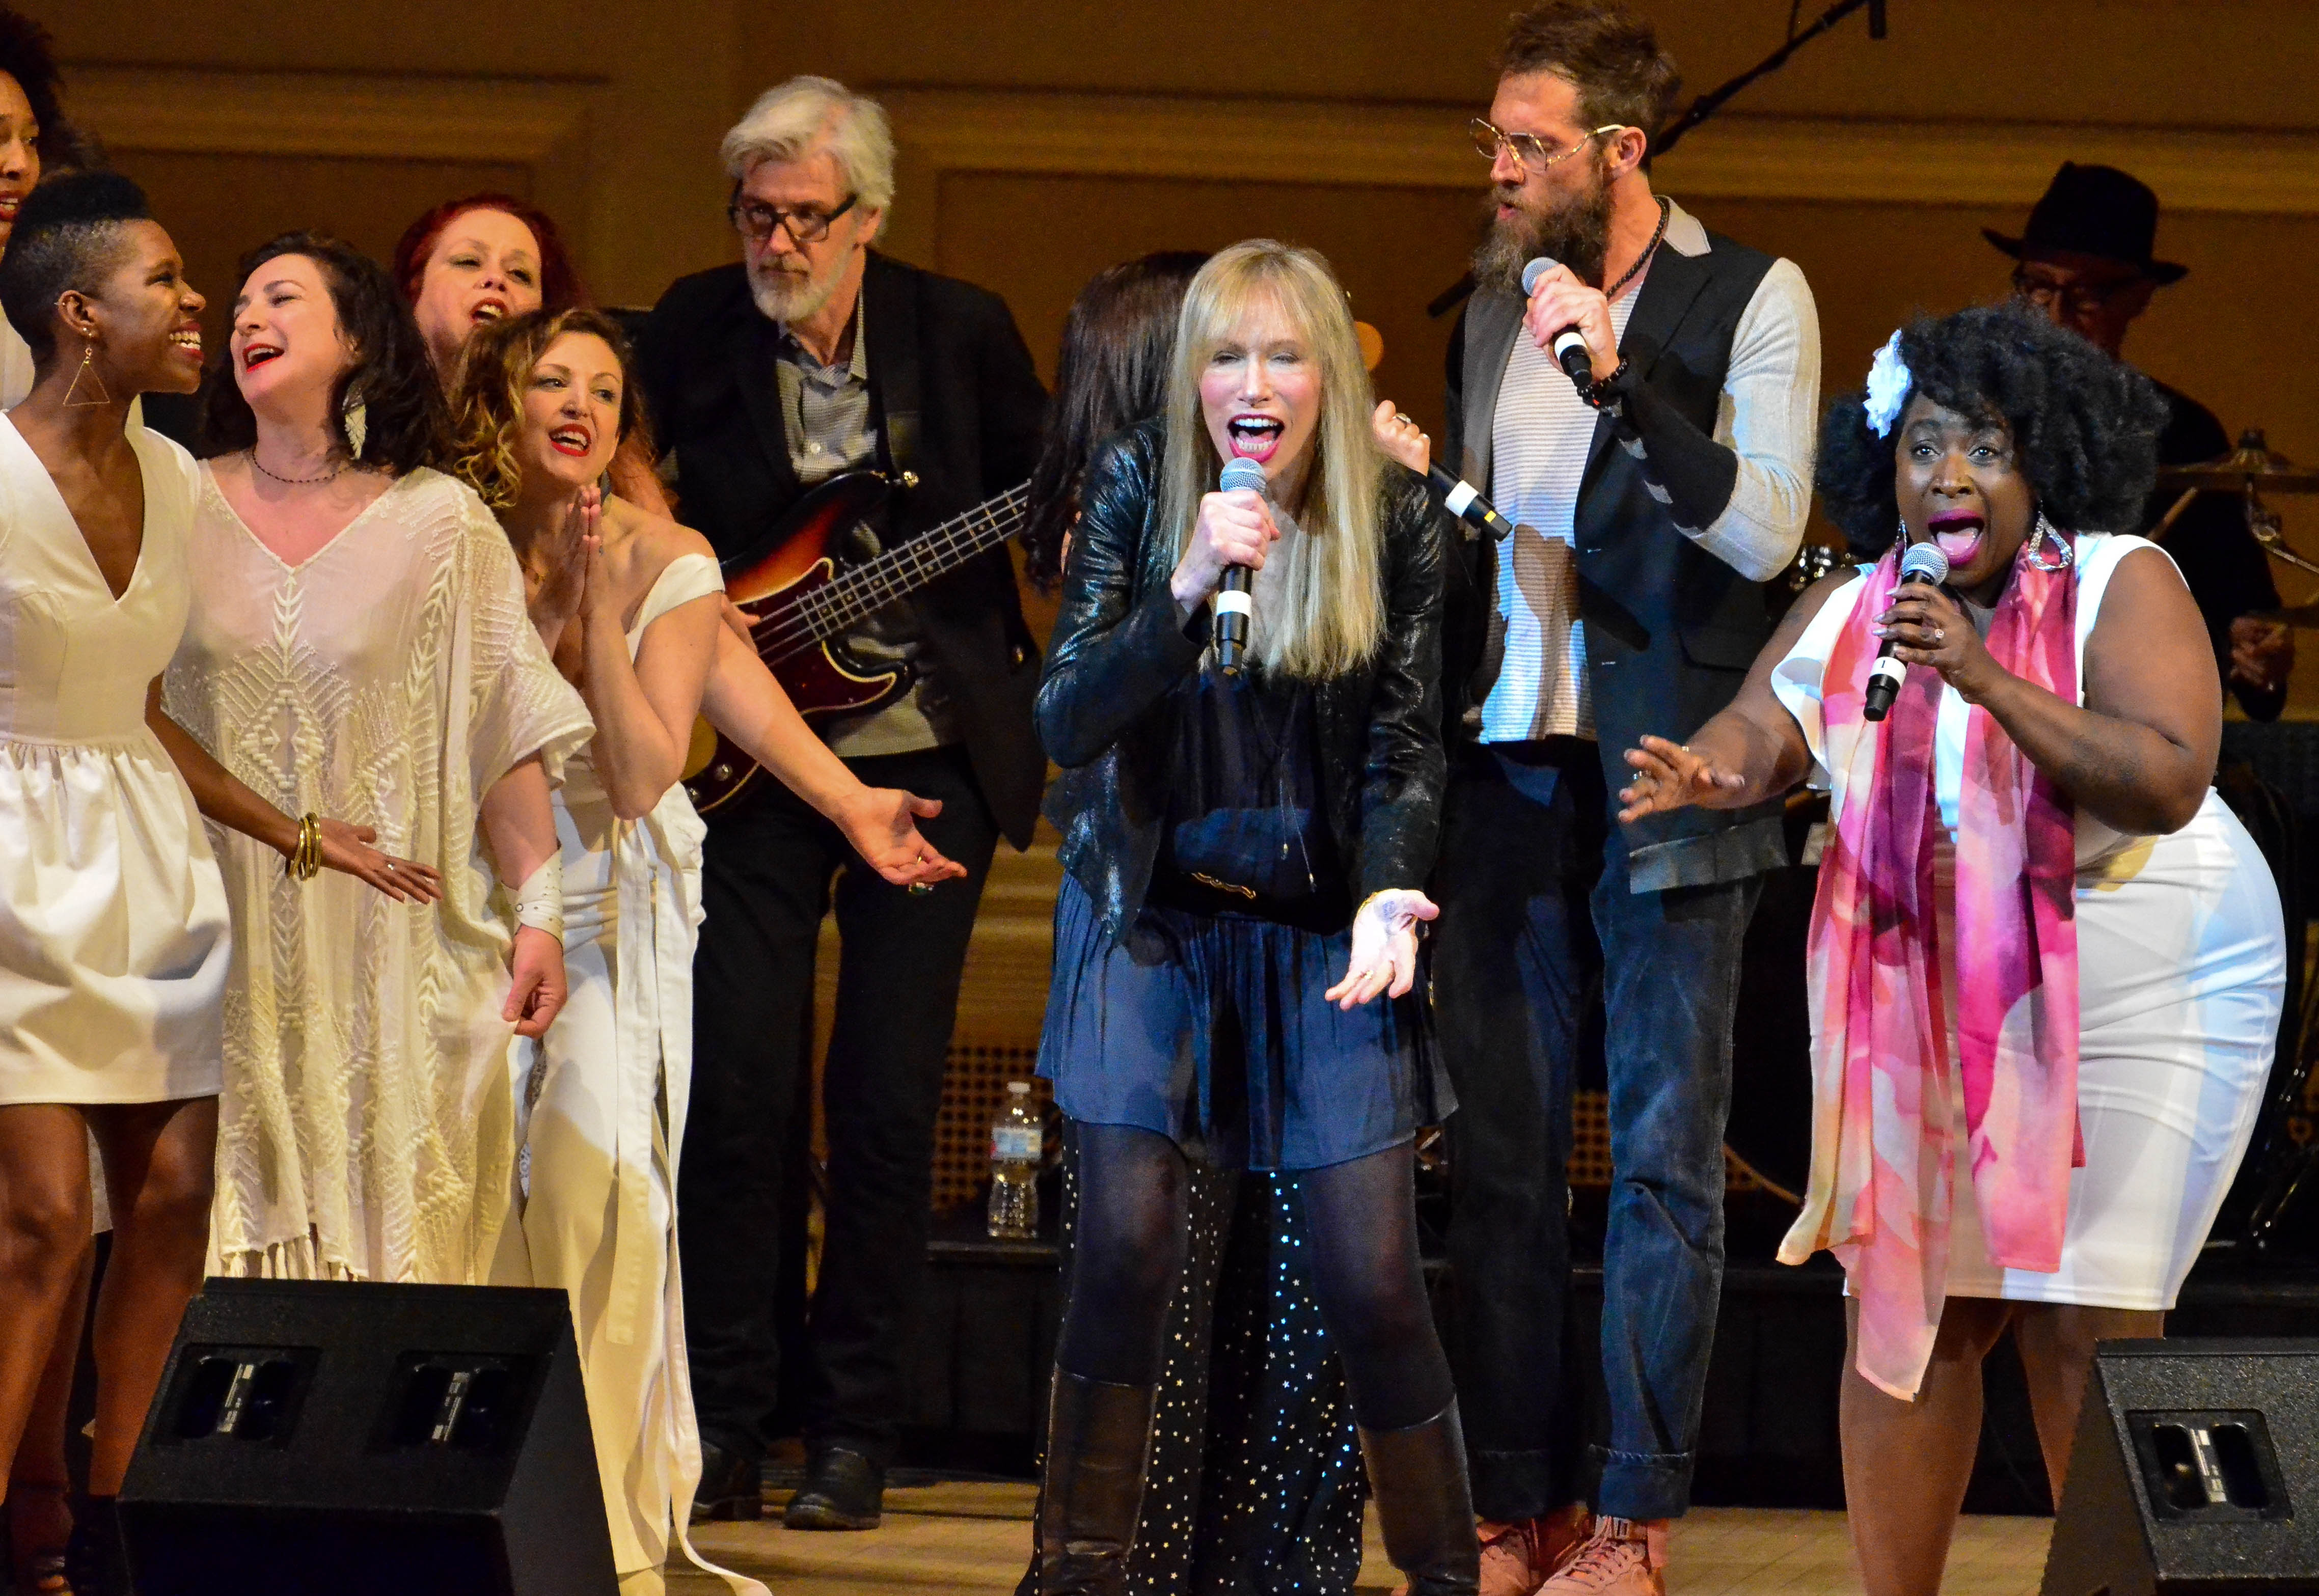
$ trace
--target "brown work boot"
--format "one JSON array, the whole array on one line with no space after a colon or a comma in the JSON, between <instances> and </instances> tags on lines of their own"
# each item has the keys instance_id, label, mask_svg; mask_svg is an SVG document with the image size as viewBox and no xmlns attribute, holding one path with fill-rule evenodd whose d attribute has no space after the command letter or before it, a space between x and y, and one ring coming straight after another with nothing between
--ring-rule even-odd
<instances>
[{"instance_id":1,"label":"brown work boot","mask_svg":"<svg viewBox=\"0 0 2319 1596\"><path fill-rule=\"evenodd\" d=\"M1593 1533L1538 1590L1538 1596L1665 1596L1664 1572L1667 1551L1669 1520L1639 1521L1603 1516L1595 1519Z\"/></svg>"}]
</instances>

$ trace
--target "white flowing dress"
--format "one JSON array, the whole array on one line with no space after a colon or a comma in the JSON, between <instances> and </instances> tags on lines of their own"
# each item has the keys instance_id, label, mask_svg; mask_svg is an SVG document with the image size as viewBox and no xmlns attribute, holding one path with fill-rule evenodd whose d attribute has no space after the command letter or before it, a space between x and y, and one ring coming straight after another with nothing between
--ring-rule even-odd
<instances>
[{"instance_id":1,"label":"white flowing dress","mask_svg":"<svg viewBox=\"0 0 2319 1596\"><path fill-rule=\"evenodd\" d=\"M127 587L116 600L54 482L11 421L0 417L0 1103L128 1104L214 1096L221 1084L220 1017L232 943L225 890L191 792L144 717L149 684L167 666L188 613L186 539L197 469L181 447L138 426L125 434L142 473L145 509L140 554Z\"/></svg>"},{"instance_id":2,"label":"white flowing dress","mask_svg":"<svg viewBox=\"0 0 2319 1596\"><path fill-rule=\"evenodd\" d=\"M692 1032L692 959L699 921L702 825L681 785L673 783L650 813L632 822L618 818L586 752L569 760L555 807L564 885L564 956L571 999L544 1039L516 1041L510 1061L528 1111L524 1139L529 1172L520 1228L503 1239L492 1276L497 1284L564 1287L570 1294L616 1565L626 1582L658 1570L688 1518L701 1465L685 1354L674 1201L690 1087ZM720 568L709 555L685 554L669 563L646 595L626 637L632 660L652 622L689 602L725 591ZM761 1585L726 1574L738 1590L762 1591Z\"/></svg>"},{"instance_id":3,"label":"white flowing dress","mask_svg":"<svg viewBox=\"0 0 2319 1596\"><path fill-rule=\"evenodd\" d=\"M165 687L168 709L231 772L287 814L312 811L376 828L378 847L442 872L439 905L400 903L341 872L292 881L275 853L238 835L222 835L218 848L239 934L228 1003L211 1270L222 1274L462 1284L480 1279L510 1207L516 1125L504 1061L513 1026L502 1019L513 920L481 843L476 813L483 796L511 767L537 753L553 780L592 729L582 702L552 664L529 620L516 558L498 524L468 487L423 468L402 476L329 543L293 568L258 542L203 470L191 539L193 614Z\"/></svg>"},{"instance_id":4,"label":"white flowing dress","mask_svg":"<svg viewBox=\"0 0 2319 1596\"><path fill-rule=\"evenodd\" d=\"M2060 1268L2052 1274L2000 1267L1990 1262L1970 1180L1955 1182L1946 1294L2148 1311L2170 1309L2218 1212L2251 1135L2275 1047L2284 989L2286 942L2279 898L2265 859L2234 815L2211 789L2191 822L2170 835L2125 835L2080 809L2075 817L2080 1023L2079 1108L2086 1163L2073 1171ZM1868 586L1862 579L1832 594L1773 673L1773 692L1801 726L1823 787L1845 760L1830 759L1820 712L1820 680L1836 639ZM1954 838L1959 818L1968 704L1944 686L1936 726L1935 774L1941 823L1935 863L1945 991L1954 992ZM2080 534L2076 540L2076 647L2081 684L2085 647L2111 575L2126 555L2156 546L2128 536ZM1950 1129L1963 1163L1965 1132L1961 1114ZM1954 1060L1955 1014L1946 1020ZM1961 1079L1948 1096L1963 1104Z\"/></svg>"}]
</instances>

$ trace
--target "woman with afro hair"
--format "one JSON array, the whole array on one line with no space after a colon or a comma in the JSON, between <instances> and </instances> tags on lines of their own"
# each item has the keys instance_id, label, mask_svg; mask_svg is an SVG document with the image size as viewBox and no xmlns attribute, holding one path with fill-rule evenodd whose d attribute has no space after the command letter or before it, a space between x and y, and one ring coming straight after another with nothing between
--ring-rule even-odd
<instances>
[{"instance_id":1,"label":"woman with afro hair","mask_svg":"<svg viewBox=\"0 0 2319 1596\"><path fill-rule=\"evenodd\" d=\"M1849 1346L1839 1408L1854 1544L1870 1596L1936 1593L1978 1441L1983 1357L2009 1330L2027 1371L2041 1446L2058 1501L2096 1340L2158 1334L2247 1145L2276 1035L2286 969L2280 901L2255 843L2210 789L2220 735L2216 669L2197 609L2168 555L2114 528L2133 525L2152 481L2161 405L2147 380L2044 320L2008 305L1915 322L1879 352L1865 391L1836 401L1824 428L1818 491L1866 564L1831 573L1794 606L1731 705L1682 744L1647 736L1631 751L1622 820L1683 807L1756 803L1808 777L1831 789L1831 819L1808 947L1815 1096L1811 1186L1782 1260L1831 1249L1846 1268ZM1871 688L1884 647L1907 671L1885 713ZM1900 557L1930 546L1930 577L1900 583Z\"/></svg>"}]
</instances>

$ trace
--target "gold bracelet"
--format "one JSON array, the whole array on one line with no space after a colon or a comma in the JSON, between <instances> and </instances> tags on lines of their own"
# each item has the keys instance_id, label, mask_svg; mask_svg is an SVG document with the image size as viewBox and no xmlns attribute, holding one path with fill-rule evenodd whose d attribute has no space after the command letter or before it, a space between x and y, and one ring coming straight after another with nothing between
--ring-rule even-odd
<instances>
[{"instance_id":1,"label":"gold bracelet","mask_svg":"<svg viewBox=\"0 0 2319 1596\"><path fill-rule=\"evenodd\" d=\"M285 864L285 873L300 882L309 881L318 874L322 867L320 816L313 812L308 812L300 817L298 840Z\"/></svg>"}]
</instances>

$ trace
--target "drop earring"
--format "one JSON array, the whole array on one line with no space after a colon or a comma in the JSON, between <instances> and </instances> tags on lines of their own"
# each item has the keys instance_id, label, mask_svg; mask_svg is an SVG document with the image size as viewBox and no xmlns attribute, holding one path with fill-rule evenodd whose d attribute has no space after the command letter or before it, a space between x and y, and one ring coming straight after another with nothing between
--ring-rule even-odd
<instances>
[{"instance_id":1,"label":"drop earring","mask_svg":"<svg viewBox=\"0 0 2319 1596\"><path fill-rule=\"evenodd\" d=\"M366 438L366 403L356 395L347 404L342 416L342 425L350 459L358 463L363 454Z\"/></svg>"},{"instance_id":2,"label":"drop earring","mask_svg":"<svg viewBox=\"0 0 2319 1596\"><path fill-rule=\"evenodd\" d=\"M83 360L75 374L62 402L62 408L100 408L110 403L109 396L93 365L94 340L85 344ZM90 385L93 396L85 398L79 396L84 380Z\"/></svg>"},{"instance_id":3,"label":"drop earring","mask_svg":"<svg viewBox=\"0 0 2319 1596\"><path fill-rule=\"evenodd\" d=\"M2051 573L2068 570L2073 563L2074 552L2071 545L2040 509L2026 551L2029 564L2038 570ZM2050 539L2052 551L2049 558L2044 547Z\"/></svg>"}]
</instances>

